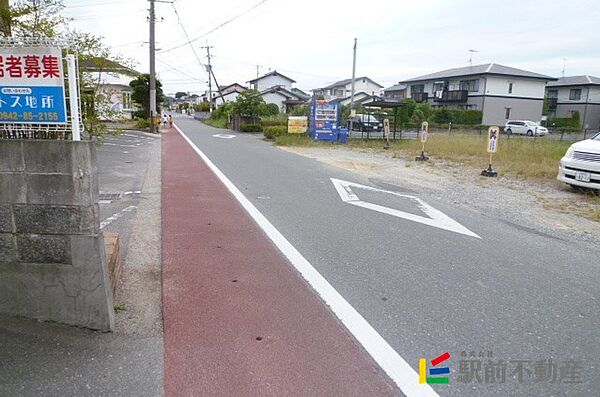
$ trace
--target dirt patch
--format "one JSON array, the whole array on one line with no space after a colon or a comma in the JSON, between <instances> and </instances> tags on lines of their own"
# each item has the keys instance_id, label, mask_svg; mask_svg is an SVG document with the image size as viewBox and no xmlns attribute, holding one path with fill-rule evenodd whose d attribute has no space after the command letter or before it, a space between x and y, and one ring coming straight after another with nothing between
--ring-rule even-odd
<instances>
[{"instance_id":1,"label":"dirt patch","mask_svg":"<svg viewBox=\"0 0 600 397\"><path fill-rule=\"evenodd\" d=\"M327 164L355 172L370 179L374 183L398 184L403 187L432 196L454 205L493 214L498 219L559 238L583 242L600 243L600 198L589 193L576 191L557 182L522 180L501 176L497 178L485 178L478 174L487 164L468 166L435 159L422 163L400 158L395 154L366 149L358 150L335 146L330 148L312 147L279 147L283 150L314 159Z\"/></svg>"}]
</instances>

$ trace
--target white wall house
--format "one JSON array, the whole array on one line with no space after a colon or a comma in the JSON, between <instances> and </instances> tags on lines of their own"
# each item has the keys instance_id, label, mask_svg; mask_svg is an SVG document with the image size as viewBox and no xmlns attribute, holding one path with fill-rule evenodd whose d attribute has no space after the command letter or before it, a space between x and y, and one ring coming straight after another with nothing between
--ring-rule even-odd
<instances>
[{"instance_id":1,"label":"white wall house","mask_svg":"<svg viewBox=\"0 0 600 397\"><path fill-rule=\"evenodd\" d=\"M259 94L267 104L275 104L278 106L280 113L286 113L293 106L305 103L307 99L301 91L293 92L292 84L296 81L276 71L274 71L249 81L251 88L259 92Z\"/></svg>"},{"instance_id":2,"label":"white wall house","mask_svg":"<svg viewBox=\"0 0 600 397\"><path fill-rule=\"evenodd\" d=\"M269 73L247 82L251 84L251 88L255 90L260 92L275 86L279 86L289 91L292 89L292 84L296 82L296 81L275 71Z\"/></svg>"},{"instance_id":3,"label":"white wall house","mask_svg":"<svg viewBox=\"0 0 600 397\"><path fill-rule=\"evenodd\" d=\"M546 87L546 93L548 104L549 115L556 117L571 117L574 111L580 112L581 127L585 129L600 129L600 78L586 75L580 76L568 76L562 77L555 81L549 82Z\"/></svg>"},{"instance_id":4,"label":"white wall house","mask_svg":"<svg viewBox=\"0 0 600 397\"><path fill-rule=\"evenodd\" d=\"M503 125L508 119L517 119L537 121L541 121L545 86L547 82L557 80L553 77L492 63L451 69L438 72L399 82L407 86L407 97L420 102L427 101L432 107L442 107L478 110L483 112L482 125Z\"/></svg>"},{"instance_id":5,"label":"white wall house","mask_svg":"<svg viewBox=\"0 0 600 397\"><path fill-rule=\"evenodd\" d=\"M317 96L321 96L326 100L330 100L338 98L344 98L351 96L352 88L352 79L344 79L346 80L341 80L324 87L313 89L313 95ZM377 83L366 76L355 78L355 93L362 92L370 94L379 94L383 86Z\"/></svg>"}]
</instances>

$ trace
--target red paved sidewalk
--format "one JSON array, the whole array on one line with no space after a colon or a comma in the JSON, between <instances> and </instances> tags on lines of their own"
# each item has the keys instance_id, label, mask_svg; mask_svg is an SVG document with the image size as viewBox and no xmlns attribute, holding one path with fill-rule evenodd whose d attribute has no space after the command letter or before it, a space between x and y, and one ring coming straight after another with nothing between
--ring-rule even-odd
<instances>
[{"instance_id":1,"label":"red paved sidewalk","mask_svg":"<svg viewBox=\"0 0 600 397\"><path fill-rule=\"evenodd\" d=\"M172 129L162 137L162 247L164 338L165 359L164 374L165 395L172 396L383 396L400 394L393 384L361 349L283 256L176 130Z\"/></svg>"}]
</instances>

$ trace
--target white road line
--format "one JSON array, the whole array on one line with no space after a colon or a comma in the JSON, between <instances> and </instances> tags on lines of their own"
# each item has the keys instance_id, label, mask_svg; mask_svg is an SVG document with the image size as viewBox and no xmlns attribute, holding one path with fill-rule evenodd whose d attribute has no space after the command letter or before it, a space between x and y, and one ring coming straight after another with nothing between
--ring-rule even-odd
<instances>
[{"instance_id":1,"label":"white road line","mask_svg":"<svg viewBox=\"0 0 600 397\"><path fill-rule=\"evenodd\" d=\"M127 213L135 210L138 208L135 206L129 206L119 212L114 214L106 219L100 223L100 229L102 229L118 219L123 216Z\"/></svg>"},{"instance_id":2,"label":"white road line","mask_svg":"<svg viewBox=\"0 0 600 397\"><path fill-rule=\"evenodd\" d=\"M481 239L482 238L442 212L436 209L419 198L414 196L386 190L375 188L351 182L330 178L342 201L357 206L373 210L382 213L427 225L449 231ZM427 217L417 215L360 200L358 196L353 192L352 187L359 189L387 194L402 198L407 199L415 203L418 207Z\"/></svg>"},{"instance_id":3,"label":"white road line","mask_svg":"<svg viewBox=\"0 0 600 397\"><path fill-rule=\"evenodd\" d=\"M226 187L290 262L312 287L356 339L378 364L408 397L440 397L428 384L418 384L419 375L384 339L335 289L303 256L266 218L223 173L176 125L176 129Z\"/></svg>"}]
</instances>

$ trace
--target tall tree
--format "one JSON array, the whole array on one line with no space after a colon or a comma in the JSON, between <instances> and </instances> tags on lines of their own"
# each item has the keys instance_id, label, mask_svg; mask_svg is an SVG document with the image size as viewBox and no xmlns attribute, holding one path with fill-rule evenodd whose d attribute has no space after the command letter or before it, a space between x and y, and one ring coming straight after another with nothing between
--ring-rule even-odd
<instances>
[{"instance_id":1,"label":"tall tree","mask_svg":"<svg viewBox=\"0 0 600 397\"><path fill-rule=\"evenodd\" d=\"M63 0L19 0L9 7L9 13L1 15L7 20L2 26L9 25L8 33L18 37L56 37L66 28L66 24L70 19L62 16L61 14L65 7Z\"/></svg>"},{"instance_id":2,"label":"tall tree","mask_svg":"<svg viewBox=\"0 0 600 397\"><path fill-rule=\"evenodd\" d=\"M12 33L11 32L11 20L12 22L11 14L11 10L9 4L9 0L0 0L0 33L5 37L11 37Z\"/></svg>"},{"instance_id":3,"label":"tall tree","mask_svg":"<svg viewBox=\"0 0 600 397\"><path fill-rule=\"evenodd\" d=\"M146 116L146 117L150 117L150 105L149 101L150 95L150 91L149 82L150 78L149 74L141 74L134 80L129 83L133 90L132 96L132 100L142 107ZM163 103L164 99L164 95L162 89L162 84L157 79L156 86L156 103Z\"/></svg>"}]
</instances>

